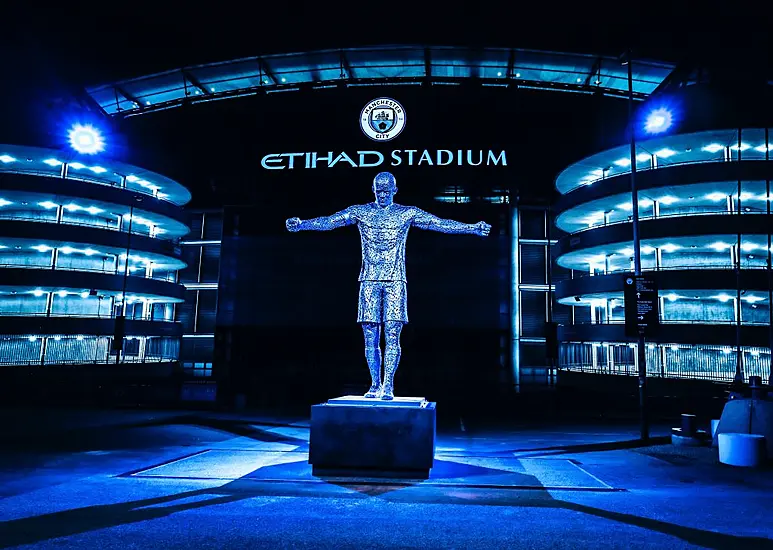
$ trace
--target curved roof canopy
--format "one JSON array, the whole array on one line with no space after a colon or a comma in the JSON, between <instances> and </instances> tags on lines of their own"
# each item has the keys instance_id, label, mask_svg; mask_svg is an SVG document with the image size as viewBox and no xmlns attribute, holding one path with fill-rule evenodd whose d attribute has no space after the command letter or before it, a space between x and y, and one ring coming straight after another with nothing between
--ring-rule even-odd
<instances>
[{"instance_id":1,"label":"curved roof canopy","mask_svg":"<svg viewBox=\"0 0 773 550\"><path fill-rule=\"evenodd\" d=\"M627 68L615 57L501 48L485 48L406 46L382 46L369 48L330 50L244 58L220 63L187 67L88 89L88 93L107 115L130 116L176 107L186 101L199 102L264 93L344 86L360 86L378 84L414 84L453 85L475 79L485 86L501 86L589 93L597 92L612 96L628 97ZM673 65L658 62L633 60L633 98L641 100L653 92L674 69Z\"/></svg>"}]
</instances>

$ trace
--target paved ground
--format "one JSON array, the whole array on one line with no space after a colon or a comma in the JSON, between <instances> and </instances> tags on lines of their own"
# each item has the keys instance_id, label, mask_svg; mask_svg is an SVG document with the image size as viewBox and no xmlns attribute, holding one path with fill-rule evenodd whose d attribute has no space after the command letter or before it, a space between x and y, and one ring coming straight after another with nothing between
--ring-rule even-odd
<instances>
[{"instance_id":1,"label":"paved ground","mask_svg":"<svg viewBox=\"0 0 773 550\"><path fill-rule=\"evenodd\" d=\"M693 548L773 548L773 523L770 512L773 472L737 470L717 464L714 449L679 449L667 444L636 446L637 427L570 424L537 426L528 424L490 431L470 428L439 434L435 468L427 482L393 484L366 480L316 479L307 464L308 432L307 420L207 413L91 411L1 411L7 450L0 454L0 548L283 548ZM667 434L664 426L653 435Z\"/></svg>"}]
</instances>

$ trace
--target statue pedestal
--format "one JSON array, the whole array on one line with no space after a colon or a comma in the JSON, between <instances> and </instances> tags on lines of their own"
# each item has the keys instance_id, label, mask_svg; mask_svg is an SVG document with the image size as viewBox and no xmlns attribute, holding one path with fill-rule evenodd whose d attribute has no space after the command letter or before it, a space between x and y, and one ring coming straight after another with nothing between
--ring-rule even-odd
<instances>
[{"instance_id":1,"label":"statue pedestal","mask_svg":"<svg viewBox=\"0 0 773 550\"><path fill-rule=\"evenodd\" d=\"M435 444L436 422L436 403L427 401L423 398L397 397L392 401L383 401L376 399L366 399L360 396L344 396L311 407L311 418L309 462L312 466L312 474L316 476L345 477L368 477L414 479L426 479L433 464Z\"/></svg>"}]
</instances>

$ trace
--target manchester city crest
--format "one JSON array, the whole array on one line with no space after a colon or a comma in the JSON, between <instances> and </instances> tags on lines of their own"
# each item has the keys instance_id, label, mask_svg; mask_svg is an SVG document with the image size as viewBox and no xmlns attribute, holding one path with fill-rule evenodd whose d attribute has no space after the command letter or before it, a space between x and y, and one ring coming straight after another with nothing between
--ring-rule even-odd
<instances>
[{"instance_id":1,"label":"manchester city crest","mask_svg":"<svg viewBox=\"0 0 773 550\"><path fill-rule=\"evenodd\" d=\"M362 130L367 136L376 141L388 141L393 139L401 133L405 126L406 118L404 109L401 104L393 99L383 97L372 100L363 109L360 116L360 125Z\"/></svg>"}]
</instances>

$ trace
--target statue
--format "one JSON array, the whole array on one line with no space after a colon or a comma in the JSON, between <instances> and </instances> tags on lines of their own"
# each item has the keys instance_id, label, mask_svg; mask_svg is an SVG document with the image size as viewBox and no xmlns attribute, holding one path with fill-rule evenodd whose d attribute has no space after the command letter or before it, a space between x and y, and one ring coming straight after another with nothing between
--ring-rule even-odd
<instances>
[{"instance_id":1,"label":"statue","mask_svg":"<svg viewBox=\"0 0 773 550\"><path fill-rule=\"evenodd\" d=\"M357 321L362 325L365 342L365 355L373 383L364 398L394 399L394 377L400 358L400 335L404 324L408 322L405 258L405 250L408 231L411 226L446 233L488 235L492 226L482 221L472 225L439 218L416 207L396 204L392 200L397 191L396 180L390 172L376 174L373 183L375 202L363 205L354 205L330 216L304 220L294 217L286 221L286 228L292 232L304 230L325 231L353 224L357 224L361 238L362 264L359 277L360 287ZM384 373L383 382L381 378L382 355L379 343L382 329L385 336L385 347L383 355Z\"/></svg>"}]
</instances>

